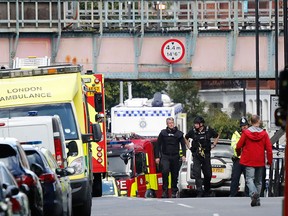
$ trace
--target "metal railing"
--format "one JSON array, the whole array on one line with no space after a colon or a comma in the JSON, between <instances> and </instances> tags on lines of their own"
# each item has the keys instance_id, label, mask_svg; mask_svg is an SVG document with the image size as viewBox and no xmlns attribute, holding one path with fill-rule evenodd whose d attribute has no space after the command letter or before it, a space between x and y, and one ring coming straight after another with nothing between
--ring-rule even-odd
<instances>
[{"instance_id":1,"label":"metal railing","mask_svg":"<svg viewBox=\"0 0 288 216\"><path fill-rule=\"evenodd\" d=\"M209 1L205 0L183 1L146 1L142 0L122 1L108 1L104 0L94 1L62 1L58 0L34 1L36 2L16 0L17 1L0 2L0 31L5 32L28 31L26 32L73 31L94 31L102 33L106 31L110 32L133 31L138 31L143 33L146 31L170 31L197 30L232 30L255 29L255 9L254 0L219 0ZM275 25L275 0L259 0L259 23L261 29L273 29ZM283 30L283 0L278 1L279 19L279 28Z\"/></svg>"}]
</instances>

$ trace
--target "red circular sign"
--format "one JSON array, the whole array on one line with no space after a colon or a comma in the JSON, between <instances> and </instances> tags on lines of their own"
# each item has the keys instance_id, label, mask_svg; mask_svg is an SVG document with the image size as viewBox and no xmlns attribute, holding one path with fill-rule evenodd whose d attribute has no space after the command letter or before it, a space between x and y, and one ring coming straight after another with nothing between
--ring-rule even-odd
<instances>
[{"instance_id":1,"label":"red circular sign","mask_svg":"<svg viewBox=\"0 0 288 216\"><path fill-rule=\"evenodd\" d=\"M162 45L161 52L162 56L166 61L170 63L174 63L178 62L182 60L185 54L185 48L183 44L180 40L176 39L169 39Z\"/></svg>"}]
</instances>

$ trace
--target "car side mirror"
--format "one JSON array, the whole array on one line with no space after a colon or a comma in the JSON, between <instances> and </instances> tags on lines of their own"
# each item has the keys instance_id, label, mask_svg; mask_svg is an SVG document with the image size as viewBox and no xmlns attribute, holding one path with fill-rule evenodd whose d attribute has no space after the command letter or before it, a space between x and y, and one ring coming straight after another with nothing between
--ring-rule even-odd
<instances>
[{"instance_id":1,"label":"car side mirror","mask_svg":"<svg viewBox=\"0 0 288 216\"><path fill-rule=\"evenodd\" d=\"M63 170L65 170L67 176L74 175L76 171L74 167L67 167Z\"/></svg>"},{"instance_id":2,"label":"car side mirror","mask_svg":"<svg viewBox=\"0 0 288 216\"><path fill-rule=\"evenodd\" d=\"M76 171L74 167L67 167L63 169L61 168L57 168L55 171L57 175L62 176L60 177L74 175Z\"/></svg>"},{"instance_id":3,"label":"car side mirror","mask_svg":"<svg viewBox=\"0 0 288 216\"><path fill-rule=\"evenodd\" d=\"M3 188L7 189L6 190L6 197L11 197L17 195L19 192L19 188L17 186L13 185L8 185L4 186L3 184Z\"/></svg>"},{"instance_id":4,"label":"car side mirror","mask_svg":"<svg viewBox=\"0 0 288 216\"><path fill-rule=\"evenodd\" d=\"M26 194L28 194L28 193L30 190L27 184L21 184L19 187L20 191L21 191Z\"/></svg>"},{"instance_id":5,"label":"car side mirror","mask_svg":"<svg viewBox=\"0 0 288 216\"><path fill-rule=\"evenodd\" d=\"M44 172L42 167L40 167L42 166L36 163L33 163L33 165L32 163L30 167L31 171L32 171L39 177Z\"/></svg>"}]
</instances>

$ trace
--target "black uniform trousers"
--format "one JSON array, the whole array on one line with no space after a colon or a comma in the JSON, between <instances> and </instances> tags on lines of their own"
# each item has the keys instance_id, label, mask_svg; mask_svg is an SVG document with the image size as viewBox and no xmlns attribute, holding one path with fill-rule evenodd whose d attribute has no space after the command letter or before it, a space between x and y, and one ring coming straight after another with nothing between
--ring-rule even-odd
<instances>
[{"instance_id":1,"label":"black uniform trousers","mask_svg":"<svg viewBox=\"0 0 288 216\"><path fill-rule=\"evenodd\" d=\"M168 155L162 154L161 161L162 176L163 184L162 186L163 192L168 192L168 184L169 184L168 180L169 176L169 172L171 172L171 185L172 193L175 194L177 193L178 189L177 185L178 181L179 168L179 161L180 157L179 154L174 154Z\"/></svg>"},{"instance_id":2,"label":"black uniform trousers","mask_svg":"<svg viewBox=\"0 0 288 216\"><path fill-rule=\"evenodd\" d=\"M230 197L234 197L237 196L238 192L239 182L242 172L244 174L244 178L246 176L245 173L245 166L244 166L240 164L240 160L239 158L235 158L233 161L232 173L230 189ZM249 191L245 183L245 195L246 197L249 193Z\"/></svg>"},{"instance_id":3,"label":"black uniform trousers","mask_svg":"<svg viewBox=\"0 0 288 216\"><path fill-rule=\"evenodd\" d=\"M211 192L210 191L211 185L212 171L211 162L210 151L209 153L205 153L205 158L195 153L192 153L193 157L193 173L195 180L196 187L197 193L202 193L203 189L202 188L202 183L204 186L204 191L207 193ZM201 175L201 169L202 171L204 176L204 180L202 180Z\"/></svg>"}]
</instances>

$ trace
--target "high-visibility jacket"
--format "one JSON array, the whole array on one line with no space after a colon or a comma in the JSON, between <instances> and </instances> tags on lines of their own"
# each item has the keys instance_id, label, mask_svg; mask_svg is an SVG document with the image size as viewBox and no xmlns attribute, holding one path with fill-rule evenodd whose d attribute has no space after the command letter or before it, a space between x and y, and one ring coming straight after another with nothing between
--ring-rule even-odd
<instances>
[{"instance_id":1,"label":"high-visibility jacket","mask_svg":"<svg viewBox=\"0 0 288 216\"><path fill-rule=\"evenodd\" d=\"M241 157L239 156L237 156L236 147L239 140L241 136L241 134L237 131L235 131L232 136L231 141L231 148L233 149L234 155L235 156L239 158Z\"/></svg>"}]
</instances>

